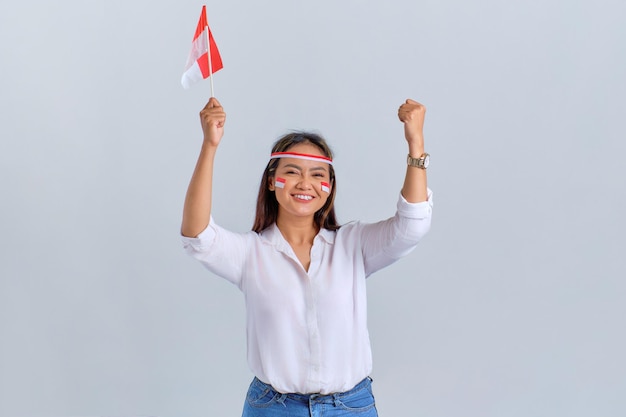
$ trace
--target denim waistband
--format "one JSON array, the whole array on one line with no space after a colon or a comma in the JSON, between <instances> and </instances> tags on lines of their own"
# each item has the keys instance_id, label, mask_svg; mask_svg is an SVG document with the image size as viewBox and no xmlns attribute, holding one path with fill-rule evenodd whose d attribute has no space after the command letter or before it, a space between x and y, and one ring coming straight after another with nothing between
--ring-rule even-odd
<instances>
[{"instance_id":1,"label":"denim waistband","mask_svg":"<svg viewBox=\"0 0 626 417\"><path fill-rule=\"evenodd\" d=\"M283 394L280 396L284 398L286 397L295 400L307 403L311 401L322 403L331 403L338 399L340 399L355 394L363 389L367 388L371 385L372 379L368 376L361 381L351 389L347 391L329 394L324 394L314 393L310 394L290 393ZM265 389L269 389L273 391L277 394L281 394L270 385L263 382L256 377L254 377L253 383Z\"/></svg>"}]
</instances>

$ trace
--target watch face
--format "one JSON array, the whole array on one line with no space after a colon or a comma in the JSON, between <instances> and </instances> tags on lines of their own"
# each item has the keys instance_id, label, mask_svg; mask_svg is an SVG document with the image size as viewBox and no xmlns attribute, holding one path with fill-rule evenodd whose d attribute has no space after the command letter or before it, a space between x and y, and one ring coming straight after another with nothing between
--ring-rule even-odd
<instances>
[{"instance_id":1,"label":"watch face","mask_svg":"<svg viewBox=\"0 0 626 417\"><path fill-rule=\"evenodd\" d=\"M427 155L424 157L423 164L424 168L428 168L430 161L430 157L431 156Z\"/></svg>"}]
</instances>

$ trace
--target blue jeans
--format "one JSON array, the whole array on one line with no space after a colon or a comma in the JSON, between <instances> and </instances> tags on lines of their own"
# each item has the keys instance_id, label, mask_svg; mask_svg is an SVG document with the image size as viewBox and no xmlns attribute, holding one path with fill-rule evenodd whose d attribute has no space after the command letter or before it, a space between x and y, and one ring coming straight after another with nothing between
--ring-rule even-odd
<instances>
[{"instance_id":1,"label":"blue jeans","mask_svg":"<svg viewBox=\"0 0 626 417\"><path fill-rule=\"evenodd\" d=\"M282 394L276 391L269 385L262 382L255 377L249 387L243 411L242 417L338 417L345 416L378 417L371 387L371 378L366 378L349 391L327 395L315 394Z\"/></svg>"}]
</instances>

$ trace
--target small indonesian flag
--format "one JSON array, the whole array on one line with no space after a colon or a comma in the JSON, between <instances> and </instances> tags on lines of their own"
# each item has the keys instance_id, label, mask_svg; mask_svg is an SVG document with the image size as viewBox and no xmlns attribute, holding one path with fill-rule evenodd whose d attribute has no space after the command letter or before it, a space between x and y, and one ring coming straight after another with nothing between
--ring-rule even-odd
<instances>
[{"instance_id":1,"label":"small indonesian flag","mask_svg":"<svg viewBox=\"0 0 626 417\"><path fill-rule=\"evenodd\" d=\"M275 180L275 187L278 188L284 188L286 180L283 178L277 177Z\"/></svg>"},{"instance_id":2,"label":"small indonesian flag","mask_svg":"<svg viewBox=\"0 0 626 417\"><path fill-rule=\"evenodd\" d=\"M325 182L321 182L321 190L327 193L330 193L330 184Z\"/></svg>"},{"instance_id":3,"label":"small indonesian flag","mask_svg":"<svg viewBox=\"0 0 626 417\"><path fill-rule=\"evenodd\" d=\"M193 39L192 46L181 81L182 85L186 89L200 80L208 78L211 74L223 68L221 57L211 32L208 26L206 14L206 6L203 6L202 11L195 34ZM210 46L210 56L211 60L210 65L207 44L208 39Z\"/></svg>"}]
</instances>

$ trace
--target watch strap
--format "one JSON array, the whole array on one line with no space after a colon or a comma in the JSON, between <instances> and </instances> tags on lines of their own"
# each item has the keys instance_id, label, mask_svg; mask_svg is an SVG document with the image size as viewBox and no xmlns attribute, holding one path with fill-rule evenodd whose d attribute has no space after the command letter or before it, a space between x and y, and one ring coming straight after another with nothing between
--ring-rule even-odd
<instances>
[{"instance_id":1,"label":"watch strap","mask_svg":"<svg viewBox=\"0 0 626 417\"><path fill-rule=\"evenodd\" d=\"M427 166L426 162L430 155L427 153L423 153L420 157L416 158L411 157L409 153L409 155L407 155L407 165L410 166L416 167L421 169L425 169L428 167Z\"/></svg>"}]
</instances>

